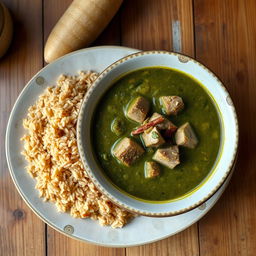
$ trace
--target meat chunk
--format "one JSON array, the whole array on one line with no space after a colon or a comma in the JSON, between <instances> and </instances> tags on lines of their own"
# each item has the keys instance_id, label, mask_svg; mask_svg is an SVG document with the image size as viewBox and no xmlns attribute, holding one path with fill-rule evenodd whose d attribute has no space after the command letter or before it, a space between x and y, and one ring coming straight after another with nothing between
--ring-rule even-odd
<instances>
[{"instance_id":1,"label":"meat chunk","mask_svg":"<svg viewBox=\"0 0 256 256\"><path fill-rule=\"evenodd\" d=\"M144 153L144 149L136 142L127 137L125 138L124 138L114 147L113 152L114 155L118 160L124 164L124 165L129 166L133 163Z\"/></svg>"},{"instance_id":2,"label":"meat chunk","mask_svg":"<svg viewBox=\"0 0 256 256\"><path fill-rule=\"evenodd\" d=\"M155 153L153 157L153 160L171 169L172 169L177 166L180 162L179 157L179 150L178 146L171 146L167 148L158 149Z\"/></svg>"},{"instance_id":3,"label":"meat chunk","mask_svg":"<svg viewBox=\"0 0 256 256\"><path fill-rule=\"evenodd\" d=\"M177 128L171 121L166 118L165 118L164 122L161 123L155 126L160 130L173 129L175 131ZM154 120L160 117L164 117L162 115L156 112L150 117L149 122Z\"/></svg>"},{"instance_id":4,"label":"meat chunk","mask_svg":"<svg viewBox=\"0 0 256 256\"><path fill-rule=\"evenodd\" d=\"M198 140L190 124L188 122L179 127L175 135L176 144L182 146L190 148L195 148L198 143Z\"/></svg>"},{"instance_id":5,"label":"meat chunk","mask_svg":"<svg viewBox=\"0 0 256 256\"><path fill-rule=\"evenodd\" d=\"M152 128L151 128L143 132L145 133L142 134L142 138L146 147L157 147L165 143L165 141L161 135L156 127Z\"/></svg>"},{"instance_id":6,"label":"meat chunk","mask_svg":"<svg viewBox=\"0 0 256 256\"><path fill-rule=\"evenodd\" d=\"M132 101L129 106L126 114L128 118L136 122L141 123L145 120L148 113L150 107L150 103L149 102L146 98L139 96Z\"/></svg>"},{"instance_id":7,"label":"meat chunk","mask_svg":"<svg viewBox=\"0 0 256 256\"><path fill-rule=\"evenodd\" d=\"M160 175L160 167L156 162L152 161L146 161L145 164L145 178L152 178L156 177Z\"/></svg>"},{"instance_id":8,"label":"meat chunk","mask_svg":"<svg viewBox=\"0 0 256 256\"><path fill-rule=\"evenodd\" d=\"M184 104L182 98L178 96L164 96L160 97L160 102L163 107L166 114L169 115L177 115L178 112L184 108Z\"/></svg>"}]
</instances>

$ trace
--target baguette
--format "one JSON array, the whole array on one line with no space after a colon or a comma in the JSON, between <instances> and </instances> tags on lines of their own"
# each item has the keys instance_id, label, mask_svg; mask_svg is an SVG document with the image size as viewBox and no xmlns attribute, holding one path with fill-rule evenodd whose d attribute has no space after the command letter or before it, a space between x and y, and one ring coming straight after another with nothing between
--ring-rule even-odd
<instances>
[{"instance_id":1,"label":"baguette","mask_svg":"<svg viewBox=\"0 0 256 256\"><path fill-rule=\"evenodd\" d=\"M58 58L68 53L81 48L87 46L94 41L107 25L115 14L119 8L123 0L74 0L60 19L55 26L50 34L46 43L44 51L44 55L45 61L49 63Z\"/></svg>"}]
</instances>

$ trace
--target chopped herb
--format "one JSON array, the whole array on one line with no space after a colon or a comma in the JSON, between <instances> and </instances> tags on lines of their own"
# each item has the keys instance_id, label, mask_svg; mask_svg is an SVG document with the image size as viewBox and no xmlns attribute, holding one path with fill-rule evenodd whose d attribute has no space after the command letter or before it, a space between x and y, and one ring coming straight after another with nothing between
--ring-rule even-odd
<instances>
[{"instance_id":1,"label":"chopped herb","mask_svg":"<svg viewBox=\"0 0 256 256\"><path fill-rule=\"evenodd\" d=\"M102 155L101 155L104 160L107 161L109 160L108 154L106 153L102 153Z\"/></svg>"},{"instance_id":2,"label":"chopped herb","mask_svg":"<svg viewBox=\"0 0 256 256\"><path fill-rule=\"evenodd\" d=\"M154 131L152 133L152 138L154 139L158 139L159 137L158 133Z\"/></svg>"}]
</instances>

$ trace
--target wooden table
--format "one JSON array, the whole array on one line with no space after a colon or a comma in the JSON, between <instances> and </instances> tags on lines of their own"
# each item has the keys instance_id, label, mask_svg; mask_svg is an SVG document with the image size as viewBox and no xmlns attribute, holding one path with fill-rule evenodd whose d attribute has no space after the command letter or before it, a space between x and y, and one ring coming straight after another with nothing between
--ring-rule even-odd
<instances>
[{"instance_id":1,"label":"wooden table","mask_svg":"<svg viewBox=\"0 0 256 256\"><path fill-rule=\"evenodd\" d=\"M255 119L256 103L256 0L125 0L122 7L109 26L93 45L121 45L146 50L153 49L172 50L181 52L194 57L214 71L222 80L228 89L236 105L240 127L240 150L236 170L228 188L214 208L201 220L186 230L170 238L148 245L130 248L113 249L96 246L76 241L64 236L43 223L26 205L17 192L9 175L4 152L4 140L7 121L11 109L19 93L30 78L44 66L43 55L43 49L44 43L50 31L71 0L3 0L10 9L15 22L15 29L14 40L8 53L0 62L0 167L0 255L12 256L33 255L39 256L46 255L50 256L61 255L111 255L130 256L141 255L214 256L256 255L256 123Z\"/></svg>"}]
</instances>

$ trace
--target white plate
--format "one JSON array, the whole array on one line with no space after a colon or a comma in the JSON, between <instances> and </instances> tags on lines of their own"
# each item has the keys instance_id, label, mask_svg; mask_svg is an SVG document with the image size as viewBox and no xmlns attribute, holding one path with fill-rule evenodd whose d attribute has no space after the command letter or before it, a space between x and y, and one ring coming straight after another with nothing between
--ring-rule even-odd
<instances>
[{"instance_id":1,"label":"white plate","mask_svg":"<svg viewBox=\"0 0 256 256\"><path fill-rule=\"evenodd\" d=\"M30 80L21 93L16 102L11 113L7 128L6 137L6 152L7 160L11 176L21 196L32 210L46 223L60 232L73 238L103 246L116 247L126 247L150 243L167 237L177 233L185 229L200 219L212 208L223 192L229 181L231 174L221 188L205 203L199 207L186 213L177 216L164 218L138 217L133 220L122 229L113 229L110 227L101 227L97 221L93 221L89 219L74 219L69 214L57 212L55 205L39 198L37 190L34 188L35 182L25 170L26 162L20 153L23 147L23 143L19 140L25 132L22 125L22 119L26 117L28 107L34 103L45 88L56 83L58 76L63 73L75 75L79 70L92 70L100 72L113 62L125 56L138 51L138 50L129 48L113 46L103 46L101 47L94 47L77 51L67 55L48 65L40 71Z\"/></svg>"}]
</instances>

